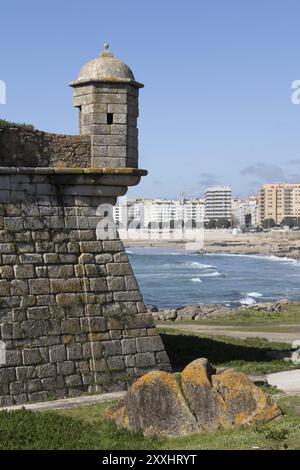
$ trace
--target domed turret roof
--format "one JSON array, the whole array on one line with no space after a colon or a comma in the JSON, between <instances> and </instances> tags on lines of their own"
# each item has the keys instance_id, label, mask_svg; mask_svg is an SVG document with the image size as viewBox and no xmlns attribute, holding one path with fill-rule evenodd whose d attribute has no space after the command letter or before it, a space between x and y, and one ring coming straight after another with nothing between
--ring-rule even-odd
<instances>
[{"instance_id":1,"label":"domed turret roof","mask_svg":"<svg viewBox=\"0 0 300 470\"><path fill-rule=\"evenodd\" d=\"M133 82L134 84L142 86L142 85L135 82L135 78L133 73L127 65L121 61L115 58L113 54L110 52L108 44L104 44L104 50L99 57L88 62L83 66L78 76L77 81L72 83L75 84L91 81L93 82L97 81L120 82Z\"/></svg>"}]
</instances>

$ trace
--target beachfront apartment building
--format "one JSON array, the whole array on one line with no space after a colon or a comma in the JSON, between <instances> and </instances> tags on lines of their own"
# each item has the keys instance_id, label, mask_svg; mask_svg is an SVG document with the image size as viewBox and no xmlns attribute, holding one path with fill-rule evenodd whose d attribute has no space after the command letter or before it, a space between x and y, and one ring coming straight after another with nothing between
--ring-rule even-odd
<instances>
[{"instance_id":1,"label":"beachfront apartment building","mask_svg":"<svg viewBox=\"0 0 300 470\"><path fill-rule=\"evenodd\" d=\"M227 219L231 222L231 213L232 209L231 207L232 191L230 186L215 186L207 189L205 193L205 221L221 219Z\"/></svg>"},{"instance_id":2,"label":"beachfront apartment building","mask_svg":"<svg viewBox=\"0 0 300 470\"><path fill-rule=\"evenodd\" d=\"M259 224L262 225L265 219L273 219L276 224L280 224L285 217L300 217L300 183L288 183L284 182L282 183L269 183L262 186L259 192L258 200Z\"/></svg>"},{"instance_id":3,"label":"beachfront apartment building","mask_svg":"<svg viewBox=\"0 0 300 470\"><path fill-rule=\"evenodd\" d=\"M251 227L255 227L259 225L258 212L258 200L256 196L252 196L247 198L232 198L232 218L233 226L240 227L247 226Z\"/></svg>"}]
</instances>

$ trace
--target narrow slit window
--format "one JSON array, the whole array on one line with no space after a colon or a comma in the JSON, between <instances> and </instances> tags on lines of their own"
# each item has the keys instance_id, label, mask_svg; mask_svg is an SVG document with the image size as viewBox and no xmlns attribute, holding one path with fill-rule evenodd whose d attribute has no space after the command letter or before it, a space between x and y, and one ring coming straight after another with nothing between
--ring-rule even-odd
<instances>
[{"instance_id":1,"label":"narrow slit window","mask_svg":"<svg viewBox=\"0 0 300 470\"><path fill-rule=\"evenodd\" d=\"M113 113L107 113L107 124L109 125L113 124Z\"/></svg>"}]
</instances>

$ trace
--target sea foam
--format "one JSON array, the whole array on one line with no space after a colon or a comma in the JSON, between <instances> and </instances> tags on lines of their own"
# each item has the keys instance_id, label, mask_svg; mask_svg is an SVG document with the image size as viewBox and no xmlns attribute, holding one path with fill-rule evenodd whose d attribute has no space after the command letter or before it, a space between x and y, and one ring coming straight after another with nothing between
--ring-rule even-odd
<instances>
[{"instance_id":1,"label":"sea foam","mask_svg":"<svg viewBox=\"0 0 300 470\"><path fill-rule=\"evenodd\" d=\"M242 305L252 305L256 304L256 302L253 298L249 297L246 297L242 299L238 302Z\"/></svg>"}]
</instances>

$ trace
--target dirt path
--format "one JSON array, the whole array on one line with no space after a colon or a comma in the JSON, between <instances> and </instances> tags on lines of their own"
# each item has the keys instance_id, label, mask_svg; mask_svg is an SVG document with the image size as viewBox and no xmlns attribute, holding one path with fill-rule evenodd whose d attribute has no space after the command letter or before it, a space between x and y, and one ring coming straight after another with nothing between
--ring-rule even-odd
<instances>
[{"instance_id":1,"label":"dirt path","mask_svg":"<svg viewBox=\"0 0 300 470\"><path fill-rule=\"evenodd\" d=\"M202 333L214 335L222 335L237 338L243 339L252 338L263 338L269 341L291 343L295 340L300 339L300 332L280 332L242 331L235 329L230 326L201 325L197 324L186 324L170 323L170 325L162 324L157 324L158 327L164 328L168 328L182 331L198 333Z\"/></svg>"}]
</instances>

